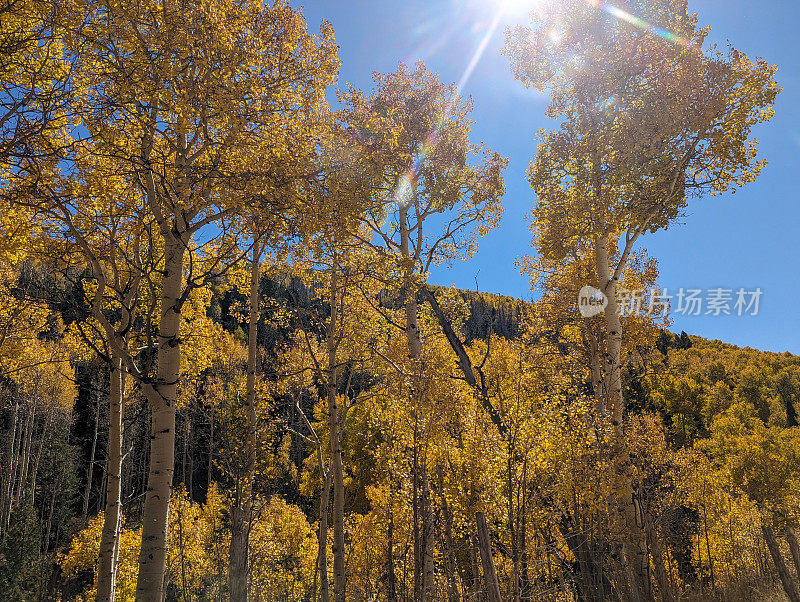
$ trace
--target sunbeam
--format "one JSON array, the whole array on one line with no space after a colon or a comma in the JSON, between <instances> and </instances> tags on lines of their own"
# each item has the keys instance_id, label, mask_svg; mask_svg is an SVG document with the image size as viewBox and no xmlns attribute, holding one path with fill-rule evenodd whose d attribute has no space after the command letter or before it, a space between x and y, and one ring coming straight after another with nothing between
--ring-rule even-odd
<instances>
[{"instance_id":1,"label":"sunbeam","mask_svg":"<svg viewBox=\"0 0 800 602\"><path fill-rule=\"evenodd\" d=\"M691 45L691 41L676 34L651 24L636 16L616 6L601 0L586 0L593 6L616 18L645 31L647 31L670 42L680 46L687 47Z\"/></svg>"}]
</instances>

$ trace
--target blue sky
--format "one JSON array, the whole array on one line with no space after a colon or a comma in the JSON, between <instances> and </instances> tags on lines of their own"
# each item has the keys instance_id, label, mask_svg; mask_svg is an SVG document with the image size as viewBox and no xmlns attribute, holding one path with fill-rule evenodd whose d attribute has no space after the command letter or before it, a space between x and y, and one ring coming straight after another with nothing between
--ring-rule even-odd
<instances>
[{"instance_id":1,"label":"blue sky","mask_svg":"<svg viewBox=\"0 0 800 602\"><path fill-rule=\"evenodd\" d=\"M784 89L777 102L775 119L755 132L768 165L759 180L736 193L702 200L690 205L685 220L666 231L646 236L639 245L660 261L660 283L669 290L724 288L762 289L758 316L675 316L671 329L770 351L800 353L800 109L800 3L793 0L763 0L757 3L740 0L690 0L690 9L699 14L701 24L712 26L711 41L724 45L728 40L738 49L778 65L778 80ZM553 128L553 122L543 118L547 99L515 82L501 53L503 25L525 21L522 11L510 11L488 45L463 91L475 100L473 141L480 141L509 158L502 225L481 240L478 253L472 260L434 271L430 281L440 284L480 290L530 299L529 283L514 267L515 260L530 251L527 215L536 200L526 181L525 171L535 150L534 133L541 128ZM350 83L365 90L371 88L373 71L387 72L396 69L398 62L422 60L445 81L459 82L500 4L491 0L302 0L293 4L302 6L312 31L324 17L334 25L342 62L340 85Z\"/></svg>"}]
</instances>

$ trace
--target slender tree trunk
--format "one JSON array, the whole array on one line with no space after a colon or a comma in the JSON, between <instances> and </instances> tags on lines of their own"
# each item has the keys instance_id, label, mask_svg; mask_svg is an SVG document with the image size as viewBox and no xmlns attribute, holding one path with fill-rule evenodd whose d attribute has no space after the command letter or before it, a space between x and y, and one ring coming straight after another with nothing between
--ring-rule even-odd
<instances>
[{"instance_id":1,"label":"slender tree trunk","mask_svg":"<svg viewBox=\"0 0 800 602\"><path fill-rule=\"evenodd\" d=\"M415 437L415 484L419 484L414 490L419 492L419 499L414 495L416 512L415 525L415 589L417 598L422 602L435 597L434 572L435 525L430 506L430 487L427 472L427 458L425 453L419 459L419 437ZM401 255L407 264L404 268L404 306L406 323L405 328L409 359L411 360L413 372L411 395L418 404L415 413L415 422L419 423L419 405L423 403L422 342L418 319L417 290L413 283L414 257L411 251L408 224L408 206L404 205L400 209L399 224ZM419 436L419 424L415 428L415 433Z\"/></svg>"},{"instance_id":2,"label":"slender tree trunk","mask_svg":"<svg viewBox=\"0 0 800 602\"><path fill-rule=\"evenodd\" d=\"M443 543L442 548L444 553L443 563L445 571L447 592L449 602L459 602L460 598L458 591L456 572L456 552L453 539L452 524L453 523L452 514L444 492L444 479L442 469L440 465L437 470L438 482L441 502L440 504L443 515L442 528L442 535Z\"/></svg>"},{"instance_id":3,"label":"slender tree trunk","mask_svg":"<svg viewBox=\"0 0 800 602\"><path fill-rule=\"evenodd\" d=\"M232 602L247 602L249 594L249 540L252 520L253 488L255 473L255 465L257 426L255 382L257 366L257 331L259 315L259 295L261 246L257 238L253 244L250 276L248 342L248 355L245 404L246 420L246 435L243 452L245 456L245 472L240 498L231 510L232 523L231 531L229 578L230 595Z\"/></svg>"},{"instance_id":4,"label":"slender tree trunk","mask_svg":"<svg viewBox=\"0 0 800 602\"><path fill-rule=\"evenodd\" d=\"M386 564L387 598L387 602L397 602L397 587L394 560L394 536L393 503L393 492L390 496L387 527L387 553Z\"/></svg>"},{"instance_id":5,"label":"slender tree trunk","mask_svg":"<svg viewBox=\"0 0 800 602\"><path fill-rule=\"evenodd\" d=\"M193 426L193 414L190 406L187 410L187 422L186 433L188 452L188 474L186 478L186 486L190 501L194 501L193 494L194 450L192 443Z\"/></svg>"},{"instance_id":6,"label":"slender tree trunk","mask_svg":"<svg viewBox=\"0 0 800 602\"><path fill-rule=\"evenodd\" d=\"M55 502L57 493L61 485L63 473L60 471L51 492L51 500L50 500L48 516L46 523L45 534L43 542L43 547L45 554L49 550L49 546ZM56 536L56 542L59 540Z\"/></svg>"},{"instance_id":7,"label":"slender tree trunk","mask_svg":"<svg viewBox=\"0 0 800 602\"><path fill-rule=\"evenodd\" d=\"M87 480L84 492L83 500L82 519L84 528L88 520L88 512L89 502L92 486L94 468L98 436L100 413L100 398L93 384L93 397L95 401L96 408L94 424L92 444L91 448L87 473Z\"/></svg>"},{"instance_id":8,"label":"slender tree trunk","mask_svg":"<svg viewBox=\"0 0 800 602\"><path fill-rule=\"evenodd\" d=\"M186 413L182 418L183 432L181 450L181 482L186 489L187 477L188 443L189 439L188 434L188 407Z\"/></svg>"},{"instance_id":9,"label":"slender tree trunk","mask_svg":"<svg viewBox=\"0 0 800 602\"><path fill-rule=\"evenodd\" d=\"M337 360L339 309L338 292L338 267L334 265L331 273L330 286L330 319L326 336L327 354L327 369L326 381L329 422L329 435L331 455L331 469L333 484L333 522L334 540L333 545L334 567L334 592L336 602L346 602L346 585L345 562L346 551L344 533L344 493L343 466L337 394L338 369Z\"/></svg>"},{"instance_id":10,"label":"slender tree trunk","mask_svg":"<svg viewBox=\"0 0 800 602\"><path fill-rule=\"evenodd\" d=\"M111 364L109 402L109 425L107 481L104 518L99 551L96 586L97 592L96 601L101 602L113 602L115 595L115 587L119 549L119 541L121 517L121 486L124 388L125 384L122 362L119 358L112 357Z\"/></svg>"},{"instance_id":11,"label":"slender tree trunk","mask_svg":"<svg viewBox=\"0 0 800 602\"><path fill-rule=\"evenodd\" d=\"M210 410L209 440L208 457L208 461L206 475L206 496L212 483L212 473L214 454L214 442L215 420L213 406Z\"/></svg>"},{"instance_id":12,"label":"slender tree trunk","mask_svg":"<svg viewBox=\"0 0 800 602\"><path fill-rule=\"evenodd\" d=\"M422 493L421 497L422 507L423 547L422 545L423 559L423 592L426 600L433 600L436 598L435 579L435 560L434 555L436 523L431 501L431 490L429 476L427 466L427 461L422 464Z\"/></svg>"},{"instance_id":13,"label":"slender tree trunk","mask_svg":"<svg viewBox=\"0 0 800 602\"><path fill-rule=\"evenodd\" d=\"M421 600L422 596L422 536L419 485L418 450L419 452L418 437L418 421L415 421L413 433L412 464L411 468L412 486L412 492L411 501L412 505L413 537L413 577L414 587L413 591L415 600Z\"/></svg>"},{"instance_id":14,"label":"slender tree trunk","mask_svg":"<svg viewBox=\"0 0 800 602\"><path fill-rule=\"evenodd\" d=\"M412 363L412 382L409 396L413 410L412 485L413 537L414 557L414 600L424 601L425 591L423 580L424 564L424 528L422 524L424 513L421 502L420 449L419 443L420 435L419 407L416 399L421 382L420 374L421 342L419 331L416 300L412 284L411 273L414 267L409 265L405 267L404 280L404 294L405 328L408 356ZM399 213L399 224L401 247L401 254L404 260L410 263L413 261L410 251L407 216L408 206L401 206Z\"/></svg>"},{"instance_id":15,"label":"slender tree trunk","mask_svg":"<svg viewBox=\"0 0 800 602\"><path fill-rule=\"evenodd\" d=\"M786 531L786 538L788 542L795 567L797 577L800 581L800 543L798 540L798 530L792 526L787 526Z\"/></svg>"},{"instance_id":16,"label":"slender tree trunk","mask_svg":"<svg viewBox=\"0 0 800 602\"><path fill-rule=\"evenodd\" d=\"M18 502L25 498L26 488L31 451L33 433L35 421L35 405L31 403L28 410L24 429L21 435L21 444L20 448L21 454L19 464L17 485L15 498Z\"/></svg>"},{"instance_id":17,"label":"slender tree trunk","mask_svg":"<svg viewBox=\"0 0 800 602\"><path fill-rule=\"evenodd\" d=\"M774 564L776 568L785 592L791 602L800 602L800 591L796 582L791 575L785 562L771 525L762 524L762 531Z\"/></svg>"},{"instance_id":18,"label":"slender tree trunk","mask_svg":"<svg viewBox=\"0 0 800 602\"><path fill-rule=\"evenodd\" d=\"M328 574L327 549L328 533L328 509L330 501L331 481L331 470L325 468L323 446L313 426L303 411L298 401L295 405L307 428L311 434L316 445L316 451L318 467L322 481L322 487L319 504L319 519L317 536L318 542L318 550L316 571L320 579L321 602L330 602L330 590Z\"/></svg>"},{"instance_id":19,"label":"slender tree trunk","mask_svg":"<svg viewBox=\"0 0 800 602\"><path fill-rule=\"evenodd\" d=\"M45 441L49 441L48 434L49 434L54 412L53 411L52 407L48 408L46 407L44 411L44 417L41 435L36 451L34 455L33 464L31 470L31 485L32 499L35 500L35 496L37 485L38 470L41 457L44 447Z\"/></svg>"},{"instance_id":20,"label":"slender tree trunk","mask_svg":"<svg viewBox=\"0 0 800 602\"><path fill-rule=\"evenodd\" d=\"M508 528L511 541L512 570L511 589L511 594L513 602L520 602L520 549L518 539L514 500L515 491L514 468L515 445L513 436L509 435L507 445L507 476L506 485L508 498L507 519Z\"/></svg>"},{"instance_id":21,"label":"slender tree trunk","mask_svg":"<svg viewBox=\"0 0 800 602\"><path fill-rule=\"evenodd\" d=\"M703 511L704 531L704 535L710 572L712 592L716 589L714 569L714 565L711 553L709 532L708 527L708 515L706 503L706 486L704 483L703 488ZM702 582L702 573L701 575L701 584Z\"/></svg>"},{"instance_id":22,"label":"slender tree trunk","mask_svg":"<svg viewBox=\"0 0 800 602\"><path fill-rule=\"evenodd\" d=\"M321 602L330 602L330 592L327 555L328 525L328 512L331 484L331 475L329 470L324 476L320 498L319 515L318 540L318 567L320 582L320 598ZM322 451L320 446L318 453L320 459L320 463L322 463L321 457Z\"/></svg>"},{"instance_id":23,"label":"slender tree trunk","mask_svg":"<svg viewBox=\"0 0 800 602\"><path fill-rule=\"evenodd\" d=\"M426 543L425 536L426 529L425 520L426 506L424 500L423 472L425 460L420 458L421 453L420 436L420 427L417 413L418 408L413 412L414 427L412 447L412 499L414 538L414 599L421 602L425 600L426 594L426 589L424 580Z\"/></svg>"},{"instance_id":24,"label":"slender tree trunk","mask_svg":"<svg viewBox=\"0 0 800 602\"><path fill-rule=\"evenodd\" d=\"M0 496L0 534L5 533L9 525L9 521L11 512L13 484L16 465L16 448L17 426L19 410L19 404L18 399L14 398L5 456L6 460L6 466L2 473L2 496Z\"/></svg>"},{"instance_id":25,"label":"slender tree trunk","mask_svg":"<svg viewBox=\"0 0 800 602\"><path fill-rule=\"evenodd\" d=\"M528 558L527 539L527 525L528 481L528 461L527 454L523 464L523 476L521 486L521 504L519 538L520 542L521 568L521 581L520 585L521 593L521 600L529 599L530 595L530 584Z\"/></svg>"},{"instance_id":26,"label":"slender tree trunk","mask_svg":"<svg viewBox=\"0 0 800 602\"><path fill-rule=\"evenodd\" d=\"M11 462L11 466L9 470L8 513L6 517L6 529L10 523L10 518L17 500L18 484L21 462L22 464L22 452L24 441L25 430L28 413L26 408L22 408L21 414L17 418L16 423L16 431L13 433Z\"/></svg>"},{"instance_id":27,"label":"slender tree trunk","mask_svg":"<svg viewBox=\"0 0 800 602\"><path fill-rule=\"evenodd\" d=\"M476 515L477 531L483 569L485 586L489 602L502 602L497 576L491 549L489 534L484 512L478 511Z\"/></svg>"},{"instance_id":28,"label":"slender tree trunk","mask_svg":"<svg viewBox=\"0 0 800 602\"><path fill-rule=\"evenodd\" d=\"M652 553L653 563L656 580L662 602L674 602L675 598L672 590L672 586L664 559L665 551L659 534L649 514L646 514L646 521L647 533Z\"/></svg>"},{"instance_id":29,"label":"slender tree trunk","mask_svg":"<svg viewBox=\"0 0 800 602\"><path fill-rule=\"evenodd\" d=\"M648 552L640 513L634 498L632 462L625 446L623 422L624 401L622 391L621 359L622 337L622 326L616 300L617 281L610 271L609 260L608 237L600 237L595 242L595 261L600 288L609 300L604 311L607 333L604 365L606 369L603 385L606 403L604 409L610 418L614 436L611 452L612 479L613 483L611 505L613 518L622 535L622 553L623 569L626 575L631 602L642 602L650 598Z\"/></svg>"},{"instance_id":30,"label":"slender tree trunk","mask_svg":"<svg viewBox=\"0 0 800 602\"><path fill-rule=\"evenodd\" d=\"M589 332L589 336L591 379L592 387L595 400L595 411L597 419L605 415L605 403L604 388L601 357L597 342L593 332Z\"/></svg>"},{"instance_id":31,"label":"slender tree trunk","mask_svg":"<svg viewBox=\"0 0 800 602\"><path fill-rule=\"evenodd\" d=\"M408 224L408 206L403 206L400 210L399 222L401 254L408 265L405 266L404 285L405 293L404 306L406 322L406 334L409 357L415 364L421 359L422 345L421 336L418 321L418 313L417 292L413 285L412 275L414 270L413 259L410 247Z\"/></svg>"},{"instance_id":32,"label":"slender tree trunk","mask_svg":"<svg viewBox=\"0 0 800 602\"><path fill-rule=\"evenodd\" d=\"M442 310L432 290L428 286L424 286L421 292L425 294L444 333L457 359L457 363L466 381L471 387L501 435L507 436L508 428L501 416L491 402L486 384L480 366L478 370L481 375L480 383L476 378L474 369L470 358L462 342L456 333L450 321ZM487 335L491 338L491 332Z\"/></svg>"},{"instance_id":33,"label":"slender tree trunk","mask_svg":"<svg viewBox=\"0 0 800 602\"><path fill-rule=\"evenodd\" d=\"M142 541L140 551L136 598L137 602L161 602L164 598L169 509L175 462L175 408L181 356L179 335L181 316L181 295L183 280L183 261L185 246L182 241L166 236L165 255L157 363L157 382L146 390L152 410L150 461L143 516Z\"/></svg>"},{"instance_id":34,"label":"slender tree trunk","mask_svg":"<svg viewBox=\"0 0 800 602\"><path fill-rule=\"evenodd\" d=\"M484 599L481 593L482 589L480 583L480 565L479 552L477 542L477 536L470 536L464 540L468 547L470 568L471 574L469 599Z\"/></svg>"}]
</instances>

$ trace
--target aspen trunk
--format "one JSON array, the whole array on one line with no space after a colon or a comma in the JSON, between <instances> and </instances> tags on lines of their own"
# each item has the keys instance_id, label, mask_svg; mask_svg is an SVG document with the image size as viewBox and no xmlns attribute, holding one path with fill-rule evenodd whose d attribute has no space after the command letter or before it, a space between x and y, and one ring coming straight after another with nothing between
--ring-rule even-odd
<instances>
[{"instance_id":1,"label":"aspen trunk","mask_svg":"<svg viewBox=\"0 0 800 602\"><path fill-rule=\"evenodd\" d=\"M96 585L98 602L113 602L115 595L115 587L119 546L119 539L121 516L122 435L123 429L124 374L121 359L112 357L110 378L108 456L107 479L104 518L100 544Z\"/></svg>"},{"instance_id":2,"label":"aspen trunk","mask_svg":"<svg viewBox=\"0 0 800 602\"><path fill-rule=\"evenodd\" d=\"M408 207L404 206L400 209L399 222L401 254L406 264L405 268L404 283L405 293L404 306L406 322L406 334L409 357L415 364L421 359L422 345L420 331L418 323L418 306L416 292L413 286L412 276L414 268L413 263L414 259L411 254L408 225Z\"/></svg>"},{"instance_id":3,"label":"aspen trunk","mask_svg":"<svg viewBox=\"0 0 800 602\"><path fill-rule=\"evenodd\" d=\"M143 516L142 539L140 551L136 598L137 602L160 602L164 599L169 507L174 470L175 454L175 409L181 357L179 333L181 313L181 292L183 281L182 267L185 247L181 241L167 239L165 246L165 260L162 291L156 383L146 390L152 410L150 460Z\"/></svg>"},{"instance_id":4,"label":"aspen trunk","mask_svg":"<svg viewBox=\"0 0 800 602\"><path fill-rule=\"evenodd\" d=\"M3 472L0 482L2 482L2 495L0 495L0 534L5 533L9 525L12 501L13 482L15 470L16 443L17 425L19 410L19 403L17 399L14 399L5 456L7 464Z\"/></svg>"},{"instance_id":5,"label":"aspen trunk","mask_svg":"<svg viewBox=\"0 0 800 602\"><path fill-rule=\"evenodd\" d=\"M92 485L98 435L100 414L100 400L96 390L92 392L96 405L95 417L92 443L87 473L87 480L84 492L82 514L83 526L86 526L88 518L88 511L89 501Z\"/></svg>"},{"instance_id":6,"label":"aspen trunk","mask_svg":"<svg viewBox=\"0 0 800 602\"><path fill-rule=\"evenodd\" d=\"M706 548L706 552L709 565L712 591L716 589L714 566L713 559L711 553L710 540L708 526L708 514L706 504L706 487L704 484L703 489L703 511L704 533ZM701 586L702 584L702 575L701 577Z\"/></svg>"},{"instance_id":7,"label":"aspen trunk","mask_svg":"<svg viewBox=\"0 0 800 602\"><path fill-rule=\"evenodd\" d=\"M796 582L791 575L785 562L773 530L771 526L762 523L762 530L766 543L774 564L776 568L785 592L791 602L800 602L800 591Z\"/></svg>"},{"instance_id":8,"label":"aspen trunk","mask_svg":"<svg viewBox=\"0 0 800 602\"><path fill-rule=\"evenodd\" d=\"M412 463L412 497L411 497L413 520L413 566L414 596L415 600L421 600L423 595L422 592L422 547L423 541L421 523L421 516L419 467L418 453L419 449L418 438L418 424L415 423L413 434Z\"/></svg>"},{"instance_id":9,"label":"aspen trunk","mask_svg":"<svg viewBox=\"0 0 800 602\"><path fill-rule=\"evenodd\" d=\"M604 363L605 367L605 378L603 383L606 412L610 418L614 436L611 452L612 480L612 515L617 529L622 535L622 555L623 567L628 583L628 592L631 602L640 602L650 598L649 567L648 551L640 513L634 498L631 458L625 448L623 424L624 401L622 391L621 359L622 337L622 326L616 300L617 281L610 271L609 260L608 237L601 237L595 241L595 257L597 274L600 288L608 300L604 313L607 335Z\"/></svg>"},{"instance_id":10,"label":"aspen trunk","mask_svg":"<svg viewBox=\"0 0 800 602\"><path fill-rule=\"evenodd\" d=\"M327 556L328 522L328 512L331 484L331 476L329 472L323 480L323 485L320 500L319 516L318 547L318 558L320 581L320 596L321 602L330 602L330 593Z\"/></svg>"},{"instance_id":11,"label":"aspen trunk","mask_svg":"<svg viewBox=\"0 0 800 602\"><path fill-rule=\"evenodd\" d=\"M422 504L423 518L422 522L423 528L423 591L425 600L434 600L436 597L434 574L435 564L434 554L435 536L435 518L431 502L431 491L429 477L427 467L427 461L422 466Z\"/></svg>"},{"instance_id":12,"label":"aspen trunk","mask_svg":"<svg viewBox=\"0 0 800 602\"><path fill-rule=\"evenodd\" d=\"M476 515L477 531L484 577L486 591L489 602L502 602L492 553L490 540L484 512L478 511Z\"/></svg>"},{"instance_id":13,"label":"aspen trunk","mask_svg":"<svg viewBox=\"0 0 800 602\"><path fill-rule=\"evenodd\" d=\"M22 501L25 497L32 442L32 438L35 421L35 405L31 403L28 410L24 429L21 434L21 440L20 449L21 455L19 461L18 467L16 494L14 499L18 502Z\"/></svg>"},{"instance_id":14,"label":"aspen trunk","mask_svg":"<svg viewBox=\"0 0 800 602\"><path fill-rule=\"evenodd\" d=\"M472 599L482 599L480 581L480 568L479 552L476 543L476 537L464 538L468 547L471 576L469 598Z\"/></svg>"},{"instance_id":15,"label":"aspen trunk","mask_svg":"<svg viewBox=\"0 0 800 602\"><path fill-rule=\"evenodd\" d=\"M646 517L646 527L652 553L654 571L660 595L662 602L674 602L675 598L672 588L672 584L669 577L669 573L665 564L664 556L666 552L664 549L660 536L649 514Z\"/></svg>"},{"instance_id":16,"label":"aspen trunk","mask_svg":"<svg viewBox=\"0 0 800 602\"><path fill-rule=\"evenodd\" d=\"M44 419L42 428L42 432L33 461L33 465L31 471L31 496L34 501L35 499L37 484L38 468L46 439L46 435L50 432L51 423L53 418L53 408L49 407L45 407L44 414Z\"/></svg>"},{"instance_id":17,"label":"aspen trunk","mask_svg":"<svg viewBox=\"0 0 800 602\"><path fill-rule=\"evenodd\" d=\"M186 487L190 500L194 501L193 493L194 451L192 444L193 422L193 416L192 409L190 406L187 410L187 415L186 436L188 451L188 470L187 475L185 478Z\"/></svg>"},{"instance_id":18,"label":"aspen trunk","mask_svg":"<svg viewBox=\"0 0 800 602\"><path fill-rule=\"evenodd\" d=\"M187 470L188 452L187 454L189 438L188 426L189 424L188 417L188 409L187 407L186 414L183 418L183 433L181 451L181 481L188 493L191 500L191 496L187 486Z\"/></svg>"},{"instance_id":19,"label":"aspen trunk","mask_svg":"<svg viewBox=\"0 0 800 602\"><path fill-rule=\"evenodd\" d=\"M387 531L387 551L386 566L387 598L387 602L397 602L398 598L397 593L397 587L394 560L394 532L393 509L393 496L390 496L390 500L388 516Z\"/></svg>"},{"instance_id":20,"label":"aspen trunk","mask_svg":"<svg viewBox=\"0 0 800 602\"><path fill-rule=\"evenodd\" d=\"M212 472L214 457L214 439L215 419L213 406L210 411L208 449L208 462L206 470L206 497L207 495L212 483Z\"/></svg>"},{"instance_id":21,"label":"aspen trunk","mask_svg":"<svg viewBox=\"0 0 800 602\"><path fill-rule=\"evenodd\" d=\"M252 517L253 487L255 474L256 437L257 433L257 418L255 404L255 382L257 366L257 330L259 315L259 297L261 248L257 239L253 245L250 275L248 340L248 356L245 403L246 417L246 439L244 443L245 465L244 481L240 498L231 511L232 522L231 531L229 576L230 597L233 602L247 602L249 594L249 540Z\"/></svg>"},{"instance_id":22,"label":"aspen trunk","mask_svg":"<svg viewBox=\"0 0 800 602\"><path fill-rule=\"evenodd\" d=\"M415 519L415 591L417 597L421 602L435 597L434 576L434 524L430 504L430 489L428 480L426 454L418 458L419 432L418 423L415 427L414 497ZM408 206L401 206L399 213L399 227L401 255L406 263L404 267L404 295L405 328L409 359L412 364L413 374L411 394L418 404L424 400L421 392L423 379L421 362L422 354L422 342L418 319L417 291L413 284L414 257L411 251L408 224ZM415 416L415 421L419 422L418 407Z\"/></svg>"},{"instance_id":23,"label":"aspen trunk","mask_svg":"<svg viewBox=\"0 0 800 602\"><path fill-rule=\"evenodd\" d=\"M60 471L55 484L52 489L48 515L46 523L45 534L42 544L42 548L44 553L49 551L50 538L52 525L56 495L61 485L63 474ZM56 542L58 539L56 536Z\"/></svg>"},{"instance_id":24,"label":"aspen trunk","mask_svg":"<svg viewBox=\"0 0 800 602\"><path fill-rule=\"evenodd\" d=\"M604 389L602 372L601 357L596 340L594 336L590 336L589 341L591 364L591 380L593 392L595 399L595 411L597 419L605 414L605 408Z\"/></svg>"},{"instance_id":25,"label":"aspen trunk","mask_svg":"<svg viewBox=\"0 0 800 602\"><path fill-rule=\"evenodd\" d=\"M514 457L516 452L513 437L509 435L507 446L507 478L506 483L508 503L507 514L507 522L511 543L512 568L511 591L511 595L513 602L520 602L520 577L521 573L520 562L520 548L518 540L517 528L514 501L515 492L514 475Z\"/></svg>"},{"instance_id":26,"label":"aspen trunk","mask_svg":"<svg viewBox=\"0 0 800 602\"><path fill-rule=\"evenodd\" d=\"M530 585L527 542L527 489L526 485L527 479L527 459L524 465L523 473L521 506L520 519L520 525L518 538L520 543L521 568L520 585L520 600L528 599L529 595Z\"/></svg>"},{"instance_id":27,"label":"aspen trunk","mask_svg":"<svg viewBox=\"0 0 800 602\"><path fill-rule=\"evenodd\" d=\"M318 543L317 565L314 580L319 574L321 602L330 602L330 590L328 574L327 549L328 531L328 509L330 500L331 480L331 470L325 468L323 448L320 440L312 425L303 412L298 402L296 406L302 417L316 444L316 451L318 467L322 481L322 487L319 504ZM316 600L316 586L314 594Z\"/></svg>"},{"instance_id":28,"label":"aspen trunk","mask_svg":"<svg viewBox=\"0 0 800 602\"><path fill-rule=\"evenodd\" d=\"M231 602L246 602L248 598L248 543L247 539L248 523L246 503L242 500L244 491L239 491L240 502L233 504L230 510L231 522L231 538L229 548L229 593Z\"/></svg>"},{"instance_id":29,"label":"aspen trunk","mask_svg":"<svg viewBox=\"0 0 800 602\"><path fill-rule=\"evenodd\" d=\"M11 446L10 466L8 471L9 475L8 503L7 506L8 512L5 518L6 520L5 528L7 529L10 525L10 518L16 503L18 476L22 459L22 452L27 414L27 408L20 408L20 404L17 402L16 413L15 418L16 430L12 433Z\"/></svg>"},{"instance_id":30,"label":"aspen trunk","mask_svg":"<svg viewBox=\"0 0 800 602\"><path fill-rule=\"evenodd\" d=\"M346 602L345 546L344 529L344 495L343 466L337 395L338 370L337 365L337 324L339 320L337 267L333 266L330 283L330 307L331 313L326 340L328 359L326 388L328 401L329 433L331 456L331 469L333 484L333 522L334 540L333 545L334 567L334 593L336 602Z\"/></svg>"},{"instance_id":31,"label":"aspen trunk","mask_svg":"<svg viewBox=\"0 0 800 602\"><path fill-rule=\"evenodd\" d=\"M441 497L441 509L443 514L442 529L441 537L443 541L443 545L444 557L443 561L446 579L446 584L449 602L459 602L460 598L458 591L456 573L456 552L454 543L452 526L453 522L452 515L447 499L444 493L444 480L441 465L437 471L439 490Z\"/></svg>"},{"instance_id":32,"label":"aspen trunk","mask_svg":"<svg viewBox=\"0 0 800 602\"><path fill-rule=\"evenodd\" d=\"M797 577L800 581L800 543L798 540L798 532L796 528L792 526L787 526L786 531L786 538L788 542L795 567Z\"/></svg>"},{"instance_id":33,"label":"aspen trunk","mask_svg":"<svg viewBox=\"0 0 800 602\"><path fill-rule=\"evenodd\" d=\"M17 427L13 436L12 445L11 466L9 470L9 481L8 514L6 517L6 528L10 527L10 517L16 503L17 498L18 480L22 458L22 453L27 415L27 408L22 408L22 412L17 421Z\"/></svg>"}]
</instances>

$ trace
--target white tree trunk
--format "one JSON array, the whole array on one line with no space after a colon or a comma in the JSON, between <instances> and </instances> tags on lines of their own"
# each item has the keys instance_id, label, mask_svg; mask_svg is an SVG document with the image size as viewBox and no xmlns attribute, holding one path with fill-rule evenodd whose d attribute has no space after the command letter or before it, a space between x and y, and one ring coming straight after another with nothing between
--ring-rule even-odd
<instances>
[{"instance_id":1,"label":"white tree trunk","mask_svg":"<svg viewBox=\"0 0 800 602\"><path fill-rule=\"evenodd\" d=\"M150 461L143 516L142 541L140 551L136 598L137 602L160 602L164 599L169 509L175 461L175 411L181 357L179 333L181 317L180 299L183 285L183 260L185 247L182 241L165 237L165 258L160 315L156 381L151 388L146 389L152 412Z\"/></svg>"},{"instance_id":2,"label":"white tree trunk","mask_svg":"<svg viewBox=\"0 0 800 602\"><path fill-rule=\"evenodd\" d=\"M328 359L326 382L329 422L329 435L331 455L331 473L333 484L333 519L334 593L336 602L346 602L346 578L345 567L346 553L344 531L344 501L345 503L341 438L337 394L338 370L337 363L338 329L337 325L340 319L338 296L338 266L334 265L331 275L330 286L330 319L326 339Z\"/></svg>"},{"instance_id":3,"label":"white tree trunk","mask_svg":"<svg viewBox=\"0 0 800 602\"><path fill-rule=\"evenodd\" d=\"M229 577L230 597L233 602L247 602L249 595L249 540L252 516L253 496L253 486L255 471L257 420L255 404L255 384L257 364L257 331L259 315L259 296L261 247L257 239L253 245L250 275L248 337L248 355L245 404L246 418L246 435L243 452L246 460L244 480L239 497L231 511L232 525L230 548Z\"/></svg>"},{"instance_id":4,"label":"white tree trunk","mask_svg":"<svg viewBox=\"0 0 800 602\"><path fill-rule=\"evenodd\" d=\"M609 238L605 236L595 240L595 262L600 289L609 299L604 311L607 332L603 362L605 370L603 385L605 402L604 407L611 421L614 437L611 450L612 480L612 501L613 519L622 534L622 559L628 582L630 602L639 602L650 598L649 559L642 517L634 498L633 483L633 467L625 445L623 423L624 401L622 391L621 358L622 340L622 326L616 299L617 280L609 264Z\"/></svg>"},{"instance_id":5,"label":"white tree trunk","mask_svg":"<svg viewBox=\"0 0 800 602\"><path fill-rule=\"evenodd\" d=\"M422 350L422 339L418 319L417 291L413 277L417 259L410 246L408 223L408 206L402 206L399 212L399 229L401 254L404 261L404 292L405 328L409 358L412 364L413 374L411 394L417 405L417 413L424 399L422 392L423 383ZM415 584L419 584L419 595L421 602L435 598L434 564L435 524L430 502L430 487L427 472L427 456L423 452L415 466L415 478L420 484L420 500L413 500L421 522L421 533L415 534L416 546L415 572L422 573L415 576ZM415 446L419 447L419 439L415 437ZM415 414L415 420L419 422L419 416Z\"/></svg>"},{"instance_id":6,"label":"white tree trunk","mask_svg":"<svg viewBox=\"0 0 800 602\"><path fill-rule=\"evenodd\" d=\"M124 372L121 359L115 358L112 353L110 378L108 456L107 479L104 519L100 544L96 585L97 595L95 599L99 602L113 602L115 595L115 585L119 552L119 541L121 518L121 488L124 385Z\"/></svg>"},{"instance_id":7,"label":"white tree trunk","mask_svg":"<svg viewBox=\"0 0 800 602\"><path fill-rule=\"evenodd\" d=\"M320 598L321 602L329 602L330 600L327 554L328 524L328 512L331 484L331 479L330 470L323 478L322 490L320 496L318 539L318 568L320 580ZM320 446L318 453L321 457L322 451Z\"/></svg>"},{"instance_id":8,"label":"white tree trunk","mask_svg":"<svg viewBox=\"0 0 800 602\"><path fill-rule=\"evenodd\" d=\"M92 384L92 396L96 402L95 415L92 444L87 472L87 480L84 491L82 517L83 525L85 528L88 520L88 512L89 500L91 492L93 478L99 427L100 413L100 401L98 391L94 384Z\"/></svg>"}]
</instances>

